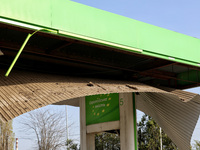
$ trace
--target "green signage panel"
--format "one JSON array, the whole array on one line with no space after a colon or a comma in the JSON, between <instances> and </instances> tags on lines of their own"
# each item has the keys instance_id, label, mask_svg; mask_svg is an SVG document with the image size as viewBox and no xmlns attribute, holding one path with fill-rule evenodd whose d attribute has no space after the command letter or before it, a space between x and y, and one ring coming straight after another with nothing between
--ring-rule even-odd
<instances>
[{"instance_id":1,"label":"green signage panel","mask_svg":"<svg viewBox=\"0 0 200 150\"><path fill-rule=\"evenodd\" d=\"M94 124L99 123L112 121L116 121L119 120L119 95L118 93L115 93L111 94L103 94L99 95L87 96L85 97L86 109L86 125Z\"/></svg>"}]
</instances>

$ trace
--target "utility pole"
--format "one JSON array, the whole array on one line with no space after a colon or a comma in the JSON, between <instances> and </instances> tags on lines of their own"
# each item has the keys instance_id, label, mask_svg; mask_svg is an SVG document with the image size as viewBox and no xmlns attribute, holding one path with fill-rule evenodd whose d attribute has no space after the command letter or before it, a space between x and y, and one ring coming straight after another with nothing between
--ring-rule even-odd
<instances>
[{"instance_id":1,"label":"utility pole","mask_svg":"<svg viewBox=\"0 0 200 150\"><path fill-rule=\"evenodd\" d=\"M18 138L16 138L16 146L15 150L18 150Z\"/></svg>"},{"instance_id":2,"label":"utility pole","mask_svg":"<svg viewBox=\"0 0 200 150\"><path fill-rule=\"evenodd\" d=\"M162 130L160 126L160 150L162 150Z\"/></svg>"},{"instance_id":3,"label":"utility pole","mask_svg":"<svg viewBox=\"0 0 200 150\"><path fill-rule=\"evenodd\" d=\"M65 142L68 142L68 137L69 139L68 134L68 117L67 108L67 104L65 108L66 110L66 137L67 141ZM67 146L67 150L68 150L68 144Z\"/></svg>"}]
</instances>

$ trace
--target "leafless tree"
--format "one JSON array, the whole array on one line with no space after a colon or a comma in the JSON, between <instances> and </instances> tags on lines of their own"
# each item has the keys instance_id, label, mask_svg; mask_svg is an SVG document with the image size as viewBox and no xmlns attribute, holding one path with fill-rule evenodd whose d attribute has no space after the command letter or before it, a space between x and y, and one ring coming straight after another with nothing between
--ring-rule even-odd
<instances>
[{"instance_id":1,"label":"leafless tree","mask_svg":"<svg viewBox=\"0 0 200 150\"><path fill-rule=\"evenodd\" d=\"M0 120L0 150L5 150L10 149L8 150L13 150L14 142L14 135L12 125L12 121L5 122L5 123Z\"/></svg>"},{"instance_id":2,"label":"leafless tree","mask_svg":"<svg viewBox=\"0 0 200 150\"><path fill-rule=\"evenodd\" d=\"M63 147L64 147L66 141L65 136L66 130L65 121L64 117L66 116L61 111L57 112L53 112L48 109L40 109L28 113L23 119L23 122L21 122L23 126L23 129L28 132L32 131L36 136L37 140L37 149L40 150L59 150Z\"/></svg>"}]
</instances>

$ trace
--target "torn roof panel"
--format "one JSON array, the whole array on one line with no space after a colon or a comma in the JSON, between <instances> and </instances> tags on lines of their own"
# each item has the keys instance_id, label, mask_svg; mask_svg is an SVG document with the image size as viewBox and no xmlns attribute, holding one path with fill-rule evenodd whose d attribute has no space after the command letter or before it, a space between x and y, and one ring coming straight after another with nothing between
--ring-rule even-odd
<instances>
[{"instance_id":1,"label":"torn roof panel","mask_svg":"<svg viewBox=\"0 0 200 150\"><path fill-rule=\"evenodd\" d=\"M111 80L100 79L88 78L75 77L56 75L24 71L13 71L11 75L8 78L4 77L2 72L6 71L1 70L0 78L1 78L0 82L1 90L2 107L9 108L9 110L15 109L16 113L13 111L13 116L17 116L22 113L47 105L54 104L65 100L67 105L69 99L74 99L85 96L89 95L104 94L108 93L143 92L147 92L164 93L174 95L180 99L184 99L184 101L190 101L194 97L198 95L196 94L179 90L176 90L176 92L157 88L151 86L136 82L125 81ZM77 107L79 105L74 103ZM19 106L19 110L16 110L18 108ZM8 118L4 120L9 120ZM12 119L12 117L9 118Z\"/></svg>"},{"instance_id":2,"label":"torn roof panel","mask_svg":"<svg viewBox=\"0 0 200 150\"><path fill-rule=\"evenodd\" d=\"M41 107L52 104L63 105L69 104L68 105L79 106L79 98L91 95L114 93L129 93L138 92L140 99L136 100L137 108L152 116L170 137L177 145L180 149L187 150L192 134L200 113L200 95L173 89L165 89L165 90L157 88L137 82L112 80L65 76L24 71L20 71L14 70L11 75L7 78L2 75L6 71L0 70L0 114L1 120L6 121L10 120L22 114Z\"/></svg>"},{"instance_id":3,"label":"torn roof panel","mask_svg":"<svg viewBox=\"0 0 200 150\"><path fill-rule=\"evenodd\" d=\"M144 112L149 115L161 126L164 131L178 147L178 148L182 150L186 150L190 149L190 141L200 113L200 104L196 104L195 99L190 99L190 101L184 102L186 103L180 101L180 99L178 99L172 95L168 95L161 93L140 93L140 96L136 95L136 104L138 109ZM198 102L200 98L198 95Z\"/></svg>"}]
</instances>

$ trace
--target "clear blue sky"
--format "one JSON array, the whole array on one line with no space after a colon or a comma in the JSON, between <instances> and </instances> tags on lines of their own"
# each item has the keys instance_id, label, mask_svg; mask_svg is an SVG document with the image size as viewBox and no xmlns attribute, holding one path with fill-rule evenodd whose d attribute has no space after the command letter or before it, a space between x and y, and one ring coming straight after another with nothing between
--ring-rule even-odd
<instances>
[{"instance_id":1,"label":"clear blue sky","mask_svg":"<svg viewBox=\"0 0 200 150\"><path fill-rule=\"evenodd\" d=\"M171 30L191 36L198 38L200 38L200 8L199 10L200 4L200 0L142 0L86 0L74 0L74 1L91 6L97 8L121 15L157 26ZM27 137L30 136L18 131L19 125L18 121L19 121L21 117L17 117L19 118L14 119L14 129L16 133L16 137L21 137L19 144L19 150L30 150L33 145L34 139L31 140ZM70 107L68 110L69 114L73 115L72 118L77 118L73 120L77 126L79 118L77 107L76 109ZM199 120L192 139L196 139L200 140L200 122ZM195 89L190 89L190 91L200 94L200 87ZM72 133L72 135L79 134L79 130L76 126L76 132ZM62 106L58 107L54 107L53 109L66 109ZM21 138L24 137L24 139Z\"/></svg>"}]
</instances>

